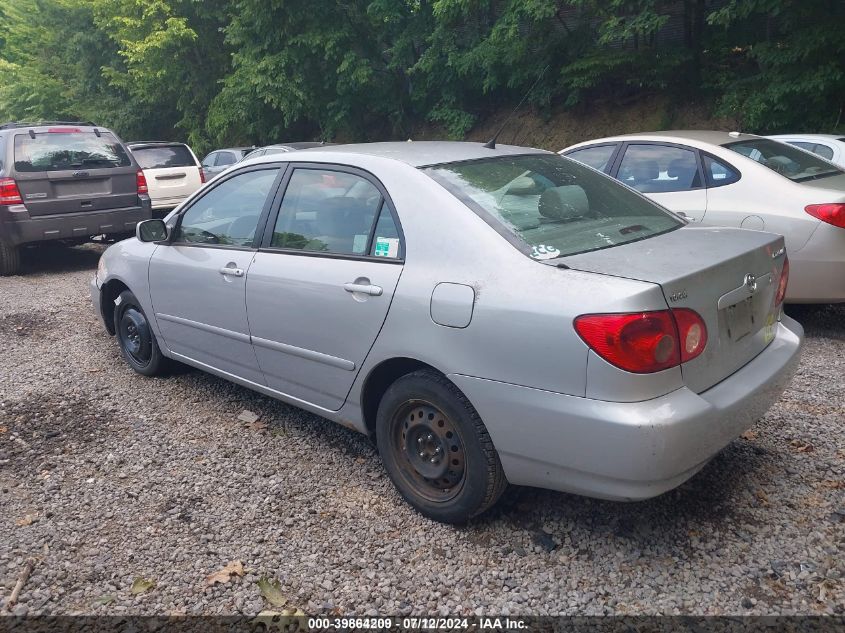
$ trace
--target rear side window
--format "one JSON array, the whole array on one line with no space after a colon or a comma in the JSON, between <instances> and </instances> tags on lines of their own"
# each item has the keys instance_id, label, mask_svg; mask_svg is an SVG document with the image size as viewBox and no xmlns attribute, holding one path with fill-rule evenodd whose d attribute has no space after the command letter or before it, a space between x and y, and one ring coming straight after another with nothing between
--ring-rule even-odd
<instances>
[{"instance_id":1,"label":"rear side window","mask_svg":"<svg viewBox=\"0 0 845 633\"><path fill-rule=\"evenodd\" d=\"M619 180L643 193L656 193L685 191L702 187L696 156L694 151L677 147L652 144L631 144L626 149L617 176Z\"/></svg>"},{"instance_id":2,"label":"rear side window","mask_svg":"<svg viewBox=\"0 0 845 633\"><path fill-rule=\"evenodd\" d=\"M131 150L137 161L142 169L155 169L162 168L195 166L197 165L192 154L186 146L180 145L142 147Z\"/></svg>"},{"instance_id":3,"label":"rear side window","mask_svg":"<svg viewBox=\"0 0 845 633\"><path fill-rule=\"evenodd\" d=\"M737 182L740 178L740 174L732 167L705 154L703 160L705 168L705 172L709 187L716 187L731 184Z\"/></svg>"},{"instance_id":4,"label":"rear side window","mask_svg":"<svg viewBox=\"0 0 845 633\"><path fill-rule=\"evenodd\" d=\"M617 145L605 145L590 147L569 152L565 156L594 168L600 171L605 171L611 158L616 150Z\"/></svg>"},{"instance_id":5,"label":"rear side window","mask_svg":"<svg viewBox=\"0 0 845 633\"><path fill-rule=\"evenodd\" d=\"M98 136L93 132L69 131L67 132L48 132L36 133L34 139L28 134L19 134L15 136L14 149L15 170L19 172L45 172L84 169L93 169L126 167L132 164L130 159L123 147L111 133L103 132Z\"/></svg>"},{"instance_id":6,"label":"rear side window","mask_svg":"<svg viewBox=\"0 0 845 633\"><path fill-rule=\"evenodd\" d=\"M670 213L615 181L576 162L557 155L536 155L508 156L427 167L426 172L502 234L516 237L518 247L534 259L544 260L611 247L652 237L681 227L685 224Z\"/></svg>"},{"instance_id":7,"label":"rear side window","mask_svg":"<svg viewBox=\"0 0 845 633\"><path fill-rule=\"evenodd\" d=\"M344 172L319 169L295 169L284 195L270 246L296 250L361 256L370 254L381 257L399 258L399 238L389 212L377 221L377 216L384 208L381 193L372 183L360 176Z\"/></svg>"}]
</instances>

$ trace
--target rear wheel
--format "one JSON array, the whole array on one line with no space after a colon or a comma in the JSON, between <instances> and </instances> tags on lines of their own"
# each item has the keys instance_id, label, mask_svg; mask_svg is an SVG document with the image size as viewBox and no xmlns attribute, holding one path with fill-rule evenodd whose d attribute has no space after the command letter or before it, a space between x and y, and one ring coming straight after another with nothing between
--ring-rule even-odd
<instances>
[{"instance_id":1,"label":"rear wheel","mask_svg":"<svg viewBox=\"0 0 845 633\"><path fill-rule=\"evenodd\" d=\"M404 498L422 514L435 520L450 523L463 523L494 505L508 485L501 464L491 439L477 412L457 387L440 374L426 369L400 377L386 392L379 406L376 423L378 449L390 478Z\"/></svg>"},{"instance_id":2,"label":"rear wheel","mask_svg":"<svg viewBox=\"0 0 845 633\"><path fill-rule=\"evenodd\" d=\"M120 349L125 361L137 372L146 376L153 376L163 374L168 368L169 360L162 354L145 314L137 299L131 291L126 290L121 293L115 302L114 321L114 326Z\"/></svg>"},{"instance_id":3,"label":"rear wheel","mask_svg":"<svg viewBox=\"0 0 845 633\"><path fill-rule=\"evenodd\" d=\"M0 237L0 276L7 276L17 274L20 268L20 248L7 242Z\"/></svg>"}]
</instances>

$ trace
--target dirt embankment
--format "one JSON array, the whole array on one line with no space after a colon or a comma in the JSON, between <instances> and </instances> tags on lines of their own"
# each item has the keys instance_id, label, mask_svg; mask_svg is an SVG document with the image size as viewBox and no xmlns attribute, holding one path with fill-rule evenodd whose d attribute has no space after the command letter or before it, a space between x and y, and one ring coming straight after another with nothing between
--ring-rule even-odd
<instances>
[{"instance_id":1,"label":"dirt embankment","mask_svg":"<svg viewBox=\"0 0 845 633\"><path fill-rule=\"evenodd\" d=\"M543 148L556 151L578 142L619 134L674 129L711 129L731 131L738 129L736 121L730 119L713 117L710 104L692 103L678 106L667 97L654 95L623 106L605 103L573 110L553 109L551 116L546 117L527 107L518 112L506 126L499 138L502 143ZM512 109L504 109L480 121L467 135L465 140L486 141L497 131ZM430 140L447 138L445 130L436 126L426 126L415 130L412 136L415 140Z\"/></svg>"}]
</instances>

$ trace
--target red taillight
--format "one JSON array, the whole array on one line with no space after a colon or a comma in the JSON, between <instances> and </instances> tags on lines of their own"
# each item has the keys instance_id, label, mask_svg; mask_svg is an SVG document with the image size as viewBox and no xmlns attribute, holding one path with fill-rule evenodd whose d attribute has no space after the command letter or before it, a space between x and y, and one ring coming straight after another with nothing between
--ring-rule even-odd
<instances>
[{"instance_id":1,"label":"red taillight","mask_svg":"<svg viewBox=\"0 0 845 633\"><path fill-rule=\"evenodd\" d=\"M617 314L590 314L577 317L574 323L576 331L592 350L613 365L632 373L651 373L674 367L699 355L705 348L707 341L706 325L696 312L686 309Z\"/></svg>"},{"instance_id":2,"label":"red taillight","mask_svg":"<svg viewBox=\"0 0 845 633\"><path fill-rule=\"evenodd\" d=\"M0 178L0 204L6 205L23 204L23 200L15 180L10 178Z\"/></svg>"},{"instance_id":3,"label":"red taillight","mask_svg":"<svg viewBox=\"0 0 845 633\"><path fill-rule=\"evenodd\" d=\"M206 177L202 168L203 167L199 167L199 176L202 184L206 183Z\"/></svg>"},{"instance_id":4,"label":"red taillight","mask_svg":"<svg viewBox=\"0 0 845 633\"><path fill-rule=\"evenodd\" d=\"M144 193L148 193L148 187L146 179L144 174L142 170L138 170L136 176L137 191L139 194Z\"/></svg>"},{"instance_id":5,"label":"red taillight","mask_svg":"<svg viewBox=\"0 0 845 633\"><path fill-rule=\"evenodd\" d=\"M784 300L788 284L789 272L789 262L788 257L785 257L775 300L775 306L780 305Z\"/></svg>"},{"instance_id":6,"label":"red taillight","mask_svg":"<svg viewBox=\"0 0 845 633\"><path fill-rule=\"evenodd\" d=\"M805 211L812 216L817 218L822 221L841 228L845 228L845 203L830 203L824 204L809 205L805 207Z\"/></svg>"}]
</instances>

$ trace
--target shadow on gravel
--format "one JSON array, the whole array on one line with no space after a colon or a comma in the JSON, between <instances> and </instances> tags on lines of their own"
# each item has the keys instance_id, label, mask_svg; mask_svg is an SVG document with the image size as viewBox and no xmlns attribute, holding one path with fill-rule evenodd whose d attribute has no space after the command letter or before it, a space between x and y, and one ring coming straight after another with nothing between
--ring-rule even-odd
<instances>
[{"instance_id":1,"label":"shadow on gravel","mask_svg":"<svg viewBox=\"0 0 845 633\"><path fill-rule=\"evenodd\" d=\"M808 337L822 337L841 341L845 339L845 304L836 304L832 305L787 305L785 309L787 314L802 324Z\"/></svg>"},{"instance_id":2,"label":"shadow on gravel","mask_svg":"<svg viewBox=\"0 0 845 633\"><path fill-rule=\"evenodd\" d=\"M21 275L44 273L70 272L84 270L92 270L96 268L100 256L107 245L93 244L72 247L59 244L45 244L23 248L21 255Z\"/></svg>"}]
</instances>

